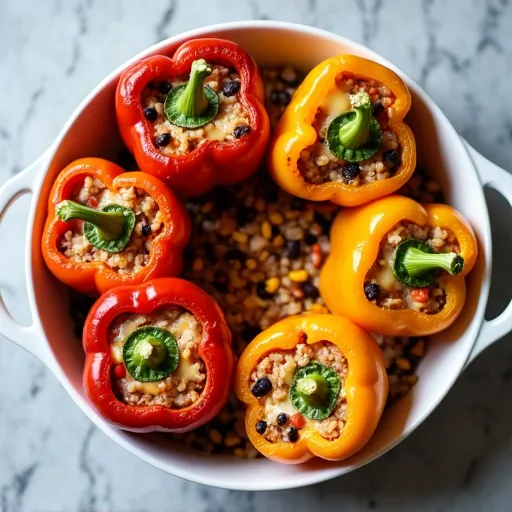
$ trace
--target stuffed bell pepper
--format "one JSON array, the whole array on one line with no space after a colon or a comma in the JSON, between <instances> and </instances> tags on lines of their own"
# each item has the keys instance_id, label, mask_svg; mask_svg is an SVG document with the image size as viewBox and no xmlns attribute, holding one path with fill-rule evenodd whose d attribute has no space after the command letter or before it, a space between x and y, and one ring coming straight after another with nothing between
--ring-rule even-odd
<instances>
[{"instance_id":1,"label":"stuffed bell pepper","mask_svg":"<svg viewBox=\"0 0 512 512\"><path fill-rule=\"evenodd\" d=\"M269 165L272 176L281 188L294 195L313 201L329 200L344 206L357 206L390 194L406 183L415 169L416 153L414 137L410 129L404 122L404 117L410 108L411 100L407 87L397 74L381 64L353 55L341 55L324 61L312 70L300 86L279 122L274 133L269 156Z\"/></svg>"},{"instance_id":2,"label":"stuffed bell pepper","mask_svg":"<svg viewBox=\"0 0 512 512\"><path fill-rule=\"evenodd\" d=\"M345 459L360 450L372 436L380 419L387 398L388 382L382 352L372 337L344 318L326 314L305 314L286 318L260 333L248 346L239 360L236 372L235 388L238 398L247 405L245 421L249 439L262 454L278 462L297 464L316 456L333 461Z\"/></svg>"},{"instance_id":3,"label":"stuffed bell pepper","mask_svg":"<svg viewBox=\"0 0 512 512\"><path fill-rule=\"evenodd\" d=\"M188 216L183 206L165 184L155 177L141 172L127 172L111 162L96 157L77 160L64 169L57 177L51 191L48 204L48 215L42 240L42 252L48 268L63 283L83 293L94 294L102 293L115 286L126 284L138 284L153 278L179 274L182 266L182 252L189 238L190 224Z\"/></svg>"},{"instance_id":4,"label":"stuffed bell pepper","mask_svg":"<svg viewBox=\"0 0 512 512\"><path fill-rule=\"evenodd\" d=\"M172 58L162 55L152 56L135 63L122 74L116 93L116 109L119 127L125 143L134 156L141 169L160 178L182 196L195 196L203 194L216 185L229 185L245 179L255 171L263 158L269 136L269 119L263 104L263 84L255 62L241 47L232 42L220 39L207 38L188 41L177 50Z\"/></svg>"},{"instance_id":5,"label":"stuffed bell pepper","mask_svg":"<svg viewBox=\"0 0 512 512\"><path fill-rule=\"evenodd\" d=\"M176 278L160 278L138 286L118 287L100 297L91 310L86 320L83 333L83 341L86 358L84 373L84 385L90 401L105 420L122 429L138 432L160 431L185 432L194 429L212 419L224 406L230 394L234 365L230 333L222 312L213 298L192 283Z\"/></svg>"},{"instance_id":6,"label":"stuffed bell pepper","mask_svg":"<svg viewBox=\"0 0 512 512\"><path fill-rule=\"evenodd\" d=\"M465 277L473 268L477 255L477 243L472 229L464 218L450 206L439 204L421 205L413 200L402 196L390 196L365 206L341 211L334 221L331 232L331 252L320 274L320 291L328 307L335 313L343 315L369 331L384 335L419 336L436 333L451 325L462 310L465 299Z\"/></svg>"}]
</instances>

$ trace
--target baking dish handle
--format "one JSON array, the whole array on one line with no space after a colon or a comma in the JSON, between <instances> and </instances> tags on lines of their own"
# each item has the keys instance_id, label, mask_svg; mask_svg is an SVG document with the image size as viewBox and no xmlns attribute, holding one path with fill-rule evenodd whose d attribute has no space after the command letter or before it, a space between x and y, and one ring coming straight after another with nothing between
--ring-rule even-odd
<instances>
[{"instance_id":1,"label":"baking dish handle","mask_svg":"<svg viewBox=\"0 0 512 512\"><path fill-rule=\"evenodd\" d=\"M0 290L0 335L5 337L31 353L44 363L47 364L46 349L34 324L27 326L23 326L16 322L8 311ZM42 156L29 166L9 180L0 187L0 223L11 205L21 196L33 192L33 187L36 176L45 158L45 153Z\"/></svg>"},{"instance_id":2,"label":"baking dish handle","mask_svg":"<svg viewBox=\"0 0 512 512\"><path fill-rule=\"evenodd\" d=\"M473 148L465 141L464 142L474 163L480 177L482 185L491 187L500 193L508 202L512 207L512 174L499 167L484 157ZM467 364L468 364L487 347L502 337L509 333L512 329L512 299L503 312L495 318L489 321L484 319L479 335L470 355Z\"/></svg>"}]
</instances>

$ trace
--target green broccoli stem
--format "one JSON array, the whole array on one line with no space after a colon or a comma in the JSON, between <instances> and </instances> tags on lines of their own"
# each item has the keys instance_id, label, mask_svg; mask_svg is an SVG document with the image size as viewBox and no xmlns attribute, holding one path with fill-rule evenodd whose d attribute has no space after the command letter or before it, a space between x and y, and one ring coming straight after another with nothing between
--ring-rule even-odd
<instances>
[{"instance_id":1,"label":"green broccoli stem","mask_svg":"<svg viewBox=\"0 0 512 512\"><path fill-rule=\"evenodd\" d=\"M165 360L167 356L167 349L164 342L152 336L148 336L138 341L133 350L133 362L140 367L141 366L146 365L155 370L158 369Z\"/></svg>"},{"instance_id":2,"label":"green broccoli stem","mask_svg":"<svg viewBox=\"0 0 512 512\"><path fill-rule=\"evenodd\" d=\"M326 401L329 393L329 385L326 378L319 374L314 374L298 379L296 385L296 390L299 395L301 395L304 400L311 405L320 406Z\"/></svg>"},{"instance_id":3,"label":"green broccoli stem","mask_svg":"<svg viewBox=\"0 0 512 512\"><path fill-rule=\"evenodd\" d=\"M350 149L357 149L364 146L370 140L370 122L372 118L372 105L368 93L362 91L350 96L350 100L352 104L352 110L355 114L354 118L342 126L339 131L339 138L344 147Z\"/></svg>"},{"instance_id":4,"label":"green broccoli stem","mask_svg":"<svg viewBox=\"0 0 512 512\"><path fill-rule=\"evenodd\" d=\"M100 211L80 204L73 201L65 200L56 205L56 213L62 220L67 221L74 219L82 220L95 226L100 231L101 237L107 240L115 240L121 237L125 228L126 220L124 213L115 211L107 212Z\"/></svg>"},{"instance_id":5,"label":"green broccoli stem","mask_svg":"<svg viewBox=\"0 0 512 512\"><path fill-rule=\"evenodd\" d=\"M444 270L453 275L459 274L462 270L464 262L463 258L454 252L446 253L427 253L416 247L409 247L406 252L403 259L403 265L409 276L417 276L429 270L437 269Z\"/></svg>"},{"instance_id":6,"label":"green broccoli stem","mask_svg":"<svg viewBox=\"0 0 512 512\"><path fill-rule=\"evenodd\" d=\"M204 59L198 59L193 62L191 68L191 72L189 80L185 88L176 102L176 110L187 117L194 117L202 114L209 108L209 103L204 91L204 80L212 71L210 67Z\"/></svg>"}]
</instances>

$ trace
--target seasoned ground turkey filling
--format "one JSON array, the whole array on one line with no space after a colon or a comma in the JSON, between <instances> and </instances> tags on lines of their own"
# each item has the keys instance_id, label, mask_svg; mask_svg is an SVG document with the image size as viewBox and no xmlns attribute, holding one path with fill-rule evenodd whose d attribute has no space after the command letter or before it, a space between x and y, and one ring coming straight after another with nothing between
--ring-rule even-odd
<instances>
[{"instance_id":1,"label":"seasoned ground turkey filling","mask_svg":"<svg viewBox=\"0 0 512 512\"><path fill-rule=\"evenodd\" d=\"M348 370L348 362L338 348L327 340L313 344L299 343L294 350L279 351L270 353L260 361L251 376L250 383L251 388L258 379L268 378L272 384L272 389L269 394L259 399L264 408L265 416L259 419L266 423L266 429L262 434L268 442L297 441L290 434L293 430L293 416L296 412L289 399L289 391L295 374L298 369L307 365L311 362L316 361L334 369L339 375L342 386L336 406L328 418L321 420L313 420L304 418L305 424L303 428L312 427L318 431L324 438L332 440L338 438L347 420L348 412L344 383Z\"/></svg>"},{"instance_id":2,"label":"seasoned ground turkey filling","mask_svg":"<svg viewBox=\"0 0 512 512\"><path fill-rule=\"evenodd\" d=\"M438 227L421 227L415 224L404 221L397 224L386 236L381 244L378 258L366 276L365 285L370 283L379 285L379 295L374 301L378 306L388 309L412 309L432 314L439 312L444 307L446 300L446 295L442 285L443 271L437 280L430 286L422 291L428 290L428 296L424 293L418 294L416 289L405 285L397 281L394 276L392 270L393 257L396 247L404 240L411 237L424 241L436 252L451 252L460 253L460 247L454 235L450 230Z\"/></svg>"},{"instance_id":3,"label":"seasoned ground turkey filling","mask_svg":"<svg viewBox=\"0 0 512 512\"><path fill-rule=\"evenodd\" d=\"M232 332L235 352L239 355L246 346L261 330L282 316L305 311L327 311L316 287L322 265L330 250L329 231L331 222L336 212L318 203L309 203L281 191L265 172L260 172L246 182L233 187L222 188L206 196L186 203L193 221L191 242L186 250L184 275L211 293L226 313L229 326ZM206 453L230 453L240 457L258 458L258 453L246 436L243 407L233 395L229 402L220 414L206 425L188 434L171 434L178 442ZM416 369L426 350L426 338L375 336L387 363L390 400L404 396L417 381ZM273 126L286 107L300 80L298 73L288 66L278 68L265 68L261 70L265 83L266 105ZM444 202L439 185L418 170L400 192L422 203ZM84 319L92 304L88 297L73 292L69 310L77 326L77 337L80 338ZM134 162L124 151L120 156L123 167L128 168ZM279 226L280 216L274 216L275 225L270 219L271 213L279 213L285 220ZM307 271L292 275L295 281L288 276L291 269ZM273 280L267 285L266 281L270 276L279 277L278 281ZM244 236L245 226L253 235Z\"/></svg>"},{"instance_id":4,"label":"seasoned ground turkey filling","mask_svg":"<svg viewBox=\"0 0 512 512\"><path fill-rule=\"evenodd\" d=\"M298 167L306 182L316 184L335 181L343 181L347 184L356 186L390 178L400 161L400 149L397 138L388 125L390 109L396 99L389 88L378 82L359 79L351 75L345 73L336 78L337 88L328 95L318 109L313 125L318 137L316 142L301 152ZM350 110L351 106L349 96L363 90L369 94L373 107L373 115L378 121L382 131L382 142L379 151L369 159L356 163L350 163L340 160L330 152L326 138L329 125L333 119L342 113Z\"/></svg>"},{"instance_id":5,"label":"seasoned ground turkey filling","mask_svg":"<svg viewBox=\"0 0 512 512\"><path fill-rule=\"evenodd\" d=\"M115 362L122 363L122 353L123 343L130 334L139 328L145 326L150 326L168 330L175 337L178 344L180 360L177 370L165 379L153 382L137 382L128 372L124 378L115 378L114 387L115 392L119 399L130 405L161 405L171 408L183 408L191 405L197 401L204 387L206 380L206 371L204 363L199 355L198 350L202 337L202 325L192 314L181 308L166 308L147 315L137 314L124 314L117 317L110 327L108 334L112 357Z\"/></svg>"},{"instance_id":6,"label":"seasoned ground turkey filling","mask_svg":"<svg viewBox=\"0 0 512 512\"><path fill-rule=\"evenodd\" d=\"M59 250L67 257L76 262L101 262L121 274L125 274L138 271L147 264L150 258L150 249L152 241L158 236L163 226L162 215L154 199L144 191L135 187L121 188L114 191L108 190L100 180L87 176L82 184L69 199L96 209L101 209L110 204L117 204L132 210L136 216L136 223L130 241L124 250L118 253L111 253L93 246L83 234L83 221L71 221L72 228L64 234L59 243Z\"/></svg>"},{"instance_id":7,"label":"seasoned ground turkey filling","mask_svg":"<svg viewBox=\"0 0 512 512\"><path fill-rule=\"evenodd\" d=\"M212 121L197 129L189 129L176 126L169 121L164 111L164 100L171 89L188 81L188 76L173 77L167 81L148 84L142 94L142 109L150 108L155 110L145 117L153 123L155 143L163 153L170 155L177 155L189 153L205 140L210 139L221 141L229 141L243 136L250 124L249 116L247 111L239 100L238 91L240 87L240 79L238 73L219 65L212 65L212 73L206 78L204 85L209 87L217 93L219 101L219 108L218 113Z\"/></svg>"}]
</instances>

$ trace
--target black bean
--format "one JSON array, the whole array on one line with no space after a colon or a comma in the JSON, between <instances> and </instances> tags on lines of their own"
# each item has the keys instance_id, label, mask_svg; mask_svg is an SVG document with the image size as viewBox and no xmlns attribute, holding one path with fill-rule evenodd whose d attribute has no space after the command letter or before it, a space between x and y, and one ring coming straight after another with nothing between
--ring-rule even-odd
<instances>
[{"instance_id":1,"label":"black bean","mask_svg":"<svg viewBox=\"0 0 512 512\"><path fill-rule=\"evenodd\" d=\"M172 88L171 84L169 82L165 81L162 81L158 83L158 87L159 91L163 94L168 94Z\"/></svg>"},{"instance_id":2,"label":"black bean","mask_svg":"<svg viewBox=\"0 0 512 512\"><path fill-rule=\"evenodd\" d=\"M244 136L250 133L251 129L249 126L245 125L238 125L240 126L236 126L233 132L233 134L237 140Z\"/></svg>"},{"instance_id":3,"label":"black bean","mask_svg":"<svg viewBox=\"0 0 512 512\"><path fill-rule=\"evenodd\" d=\"M395 150L391 149L386 151L383 154L383 161L384 165L388 170L392 170L400 163L401 159L399 152Z\"/></svg>"},{"instance_id":4,"label":"black bean","mask_svg":"<svg viewBox=\"0 0 512 512\"><path fill-rule=\"evenodd\" d=\"M156 144L160 147L166 146L170 143L171 139L171 135L169 133L165 133L158 136L157 136L156 140Z\"/></svg>"},{"instance_id":5,"label":"black bean","mask_svg":"<svg viewBox=\"0 0 512 512\"><path fill-rule=\"evenodd\" d=\"M290 442L296 442L299 438L299 432L297 428L292 426L293 427L290 427L287 433L287 436Z\"/></svg>"},{"instance_id":6,"label":"black bean","mask_svg":"<svg viewBox=\"0 0 512 512\"><path fill-rule=\"evenodd\" d=\"M279 226L275 225L271 225L271 229L272 237L274 237L278 236L281 232Z\"/></svg>"},{"instance_id":7,"label":"black bean","mask_svg":"<svg viewBox=\"0 0 512 512\"><path fill-rule=\"evenodd\" d=\"M148 121L153 122L157 119L158 115L156 110L154 108L150 107L146 107L143 111L145 117Z\"/></svg>"},{"instance_id":8,"label":"black bean","mask_svg":"<svg viewBox=\"0 0 512 512\"><path fill-rule=\"evenodd\" d=\"M310 298L315 299L319 297L319 291L317 287L312 283L308 281L305 282L300 285L305 297L306 298Z\"/></svg>"},{"instance_id":9,"label":"black bean","mask_svg":"<svg viewBox=\"0 0 512 512\"><path fill-rule=\"evenodd\" d=\"M255 427L258 434L263 435L265 432L267 428L267 424L266 421L262 420L261 420L257 422Z\"/></svg>"},{"instance_id":10,"label":"black bean","mask_svg":"<svg viewBox=\"0 0 512 512\"><path fill-rule=\"evenodd\" d=\"M226 260L231 261L243 261L245 258L245 252L244 254L241 250L234 248L236 249L232 249L228 250L225 256Z\"/></svg>"},{"instance_id":11,"label":"black bean","mask_svg":"<svg viewBox=\"0 0 512 512\"><path fill-rule=\"evenodd\" d=\"M360 173L360 169L359 164L355 163L348 163L342 166L342 173L345 180L350 182L351 181L358 177Z\"/></svg>"},{"instance_id":12,"label":"black bean","mask_svg":"<svg viewBox=\"0 0 512 512\"><path fill-rule=\"evenodd\" d=\"M364 285L364 292L367 299L371 301L376 300L377 300L380 294L380 288L378 284L374 283L368 283Z\"/></svg>"},{"instance_id":13,"label":"black bean","mask_svg":"<svg viewBox=\"0 0 512 512\"><path fill-rule=\"evenodd\" d=\"M240 205L242 206L238 207L236 216L238 221L242 225L252 222L256 217L257 216L257 212L252 208L248 207L244 205Z\"/></svg>"},{"instance_id":14,"label":"black bean","mask_svg":"<svg viewBox=\"0 0 512 512\"><path fill-rule=\"evenodd\" d=\"M246 325L242 331L241 336L242 334L242 338L245 342L249 342L252 341L259 333L260 335L261 330L259 326L255 325L246 324Z\"/></svg>"},{"instance_id":15,"label":"black bean","mask_svg":"<svg viewBox=\"0 0 512 512\"><path fill-rule=\"evenodd\" d=\"M378 117L380 115L384 112L384 107L380 101L377 101L377 102L373 104L372 111L372 113L374 117Z\"/></svg>"},{"instance_id":16,"label":"black bean","mask_svg":"<svg viewBox=\"0 0 512 512\"><path fill-rule=\"evenodd\" d=\"M283 412L277 415L276 421L279 426L283 426L287 423L288 419L288 417L286 413Z\"/></svg>"},{"instance_id":17,"label":"black bean","mask_svg":"<svg viewBox=\"0 0 512 512\"><path fill-rule=\"evenodd\" d=\"M311 233L307 233L305 236L304 240L307 245L309 246L313 245L318 242L318 237Z\"/></svg>"},{"instance_id":18,"label":"black bean","mask_svg":"<svg viewBox=\"0 0 512 512\"><path fill-rule=\"evenodd\" d=\"M224 81L223 92L224 96L228 97L236 95L239 92L241 84L240 81L236 80L230 80L228 79Z\"/></svg>"},{"instance_id":19,"label":"black bean","mask_svg":"<svg viewBox=\"0 0 512 512\"><path fill-rule=\"evenodd\" d=\"M268 394L272 389L272 382L266 377L258 379L252 388L251 391L253 395L258 398L262 397Z\"/></svg>"},{"instance_id":20,"label":"black bean","mask_svg":"<svg viewBox=\"0 0 512 512\"><path fill-rule=\"evenodd\" d=\"M270 100L274 103L281 106L287 106L290 102L291 98L290 94L286 91L280 90L276 90L272 91L270 96Z\"/></svg>"},{"instance_id":21,"label":"black bean","mask_svg":"<svg viewBox=\"0 0 512 512\"><path fill-rule=\"evenodd\" d=\"M299 211L303 210L305 205L305 201L301 198L295 197L293 197L290 205L292 210Z\"/></svg>"},{"instance_id":22,"label":"black bean","mask_svg":"<svg viewBox=\"0 0 512 512\"><path fill-rule=\"evenodd\" d=\"M296 259L300 256L301 252L301 248L300 241L296 240L287 240L286 243L286 254L289 259Z\"/></svg>"},{"instance_id":23,"label":"black bean","mask_svg":"<svg viewBox=\"0 0 512 512\"><path fill-rule=\"evenodd\" d=\"M152 231L151 226L146 224L142 227L142 228L141 232L144 237L151 235Z\"/></svg>"},{"instance_id":24,"label":"black bean","mask_svg":"<svg viewBox=\"0 0 512 512\"><path fill-rule=\"evenodd\" d=\"M278 200L278 191L277 187L273 186L272 186L265 191L264 198L267 203L276 203Z\"/></svg>"},{"instance_id":25,"label":"black bean","mask_svg":"<svg viewBox=\"0 0 512 512\"><path fill-rule=\"evenodd\" d=\"M257 294L261 299L266 300L272 298L272 294L271 293L267 291L265 281L260 281L256 286L256 290Z\"/></svg>"},{"instance_id":26,"label":"black bean","mask_svg":"<svg viewBox=\"0 0 512 512\"><path fill-rule=\"evenodd\" d=\"M322 214L319 212L315 212L315 222L319 224L321 226L323 233L329 233L330 228L331 224L331 221Z\"/></svg>"}]
</instances>

